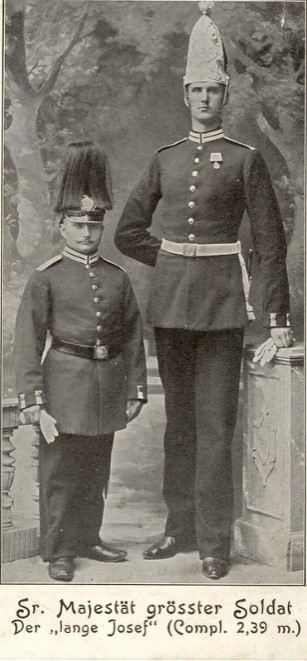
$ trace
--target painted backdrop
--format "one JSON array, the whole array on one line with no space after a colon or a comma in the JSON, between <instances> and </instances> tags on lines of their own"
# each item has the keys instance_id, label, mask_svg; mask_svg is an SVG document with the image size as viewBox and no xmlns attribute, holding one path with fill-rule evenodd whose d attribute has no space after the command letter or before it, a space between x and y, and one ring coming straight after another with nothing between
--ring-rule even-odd
<instances>
[{"instance_id":1,"label":"painted backdrop","mask_svg":"<svg viewBox=\"0 0 307 661\"><path fill-rule=\"evenodd\" d=\"M145 310L151 270L122 257L114 247L113 236L122 209L130 190L147 164L154 149L186 136L189 126L189 116L182 99L182 83L190 29L199 16L197 2L122 1L36 0L7 0L5 45L6 51L4 180L5 213L3 220L4 252L4 362L5 394L13 397L12 348L15 317L21 294L31 270L60 250L57 222L52 209L61 152L67 141L92 138L107 150L112 167L115 207L107 215L102 254L126 267L132 279L143 312ZM295 336L300 340L303 330L303 210L304 2L230 2L215 2L212 16L224 38L230 66L230 101L224 113L225 132L232 137L260 148L268 164L281 209L288 243L288 265ZM257 265L254 260L252 297L256 311L261 304L257 284ZM248 224L245 220L242 230L243 248L247 250L250 243ZM256 323L248 332L254 336L262 332ZM159 233L159 211L153 229Z\"/></svg>"}]
</instances>

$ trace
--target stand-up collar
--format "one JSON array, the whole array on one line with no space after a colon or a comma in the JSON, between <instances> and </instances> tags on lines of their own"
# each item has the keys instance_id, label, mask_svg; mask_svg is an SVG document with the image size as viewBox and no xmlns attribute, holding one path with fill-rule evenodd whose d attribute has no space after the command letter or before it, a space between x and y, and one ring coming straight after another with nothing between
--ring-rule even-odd
<instances>
[{"instance_id":1,"label":"stand-up collar","mask_svg":"<svg viewBox=\"0 0 307 661\"><path fill-rule=\"evenodd\" d=\"M99 260L99 256L98 252L96 252L90 255L83 254L70 248L66 246L63 252L63 255L74 261L79 262L85 265L89 265L94 263L98 261Z\"/></svg>"},{"instance_id":2,"label":"stand-up collar","mask_svg":"<svg viewBox=\"0 0 307 661\"><path fill-rule=\"evenodd\" d=\"M219 139L220 138L224 137L224 133L222 128L220 128L213 131L211 131L204 133L199 133L191 130L189 133L189 140L196 142L199 144L201 144Z\"/></svg>"}]
</instances>

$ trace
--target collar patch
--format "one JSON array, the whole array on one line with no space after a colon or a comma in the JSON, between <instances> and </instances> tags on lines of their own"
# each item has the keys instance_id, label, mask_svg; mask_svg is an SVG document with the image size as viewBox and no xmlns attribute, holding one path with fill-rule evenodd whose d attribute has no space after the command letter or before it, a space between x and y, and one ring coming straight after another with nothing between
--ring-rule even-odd
<instances>
[{"instance_id":1,"label":"collar patch","mask_svg":"<svg viewBox=\"0 0 307 661\"><path fill-rule=\"evenodd\" d=\"M66 246L63 252L63 256L65 256L74 261L81 263L85 265L92 264L98 261L99 259L99 255L97 252L91 255L86 255L78 252Z\"/></svg>"},{"instance_id":2,"label":"collar patch","mask_svg":"<svg viewBox=\"0 0 307 661\"><path fill-rule=\"evenodd\" d=\"M214 131L210 131L205 133L201 133L195 132L191 130L189 134L189 139L194 142L196 142L199 144L203 144L207 142L213 141L221 138L224 137L224 133L222 128L221 128Z\"/></svg>"}]
</instances>

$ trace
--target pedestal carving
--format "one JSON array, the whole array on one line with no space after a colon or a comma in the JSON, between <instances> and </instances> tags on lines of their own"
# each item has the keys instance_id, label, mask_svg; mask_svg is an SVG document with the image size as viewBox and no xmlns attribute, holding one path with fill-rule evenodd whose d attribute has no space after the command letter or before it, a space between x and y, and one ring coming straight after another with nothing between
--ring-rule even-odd
<instances>
[{"instance_id":1,"label":"pedestal carving","mask_svg":"<svg viewBox=\"0 0 307 661\"><path fill-rule=\"evenodd\" d=\"M253 427L254 431L253 436L253 446L252 455L255 461L255 464L260 474L262 482L262 486L265 487L267 483L268 476L274 468L276 460L276 437L277 429L269 425L267 421L269 415L269 411L264 404L259 420L253 420Z\"/></svg>"}]
</instances>

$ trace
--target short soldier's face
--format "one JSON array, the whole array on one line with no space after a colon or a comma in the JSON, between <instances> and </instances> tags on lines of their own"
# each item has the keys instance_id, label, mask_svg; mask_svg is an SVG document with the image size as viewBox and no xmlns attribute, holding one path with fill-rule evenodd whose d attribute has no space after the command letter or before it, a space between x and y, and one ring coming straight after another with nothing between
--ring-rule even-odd
<instances>
[{"instance_id":1,"label":"short soldier's face","mask_svg":"<svg viewBox=\"0 0 307 661\"><path fill-rule=\"evenodd\" d=\"M103 222L91 223L74 222L64 217L63 223L60 227L61 234L65 239L68 247L83 254L91 254L96 252L100 243L103 231Z\"/></svg>"},{"instance_id":2,"label":"short soldier's face","mask_svg":"<svg viewBox=\"0 0 307 661\"><path fill-rule=\"evenodd\" d=\"M187 94L187 101L190 108L192 121L192 128L197 131L201 131L204 127L207 130L213 130L214 128L218 128L221 120L221 113L224 102L225 86L219 83L211 82L196 82L188 85Z\"/></svg>"}]
</instances>

